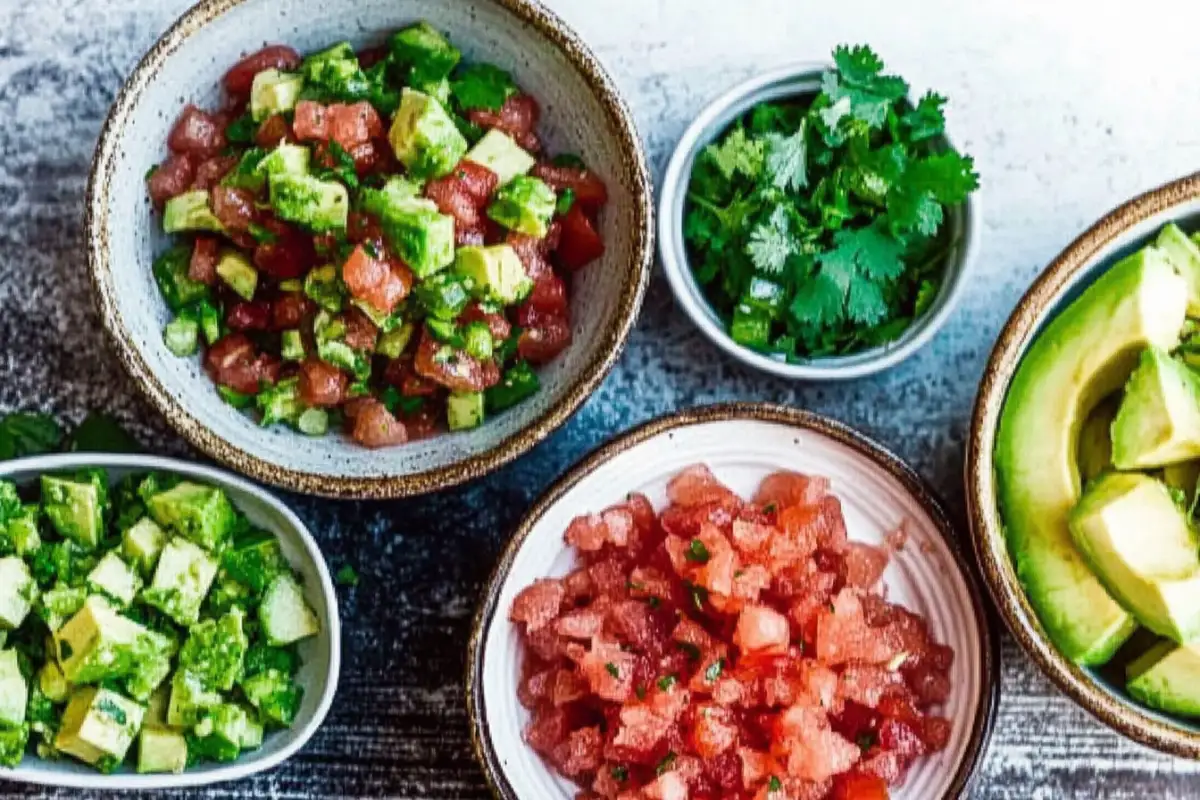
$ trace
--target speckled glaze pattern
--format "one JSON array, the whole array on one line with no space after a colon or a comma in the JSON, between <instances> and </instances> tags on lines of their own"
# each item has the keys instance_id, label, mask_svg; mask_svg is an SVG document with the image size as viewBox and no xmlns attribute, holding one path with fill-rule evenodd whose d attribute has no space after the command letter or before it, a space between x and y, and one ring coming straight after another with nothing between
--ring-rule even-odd
<instances>
[{"instance_id":1,"label":"speckled glaze pattern","mask_svg":"<svg viewBox=\"0 0 1200 800\"><path fill-rule=\"evenodd\" d=\"M347 15L345 3L304 0L205 0L180 18L143 59L119 95L102 132L89 187L87 210L89 261L100 314L120 359L158 410L194 445L238 470L264 481L308 493L346 497L391 497L423 493L478 477L528 450L564 421L586 398L614 364L640 309L652 259L652 203L646 164L632 118L600 63L562 21L531 0L473 0L431 6L418 0L363 0ZM372 452L339 435L311 439L281 426L263 428L219 399L196 357L184 360L170 355L160 333L170 316L155 287L149 262L166 245L145 193L144 174L165 155L165 138L184 101L211 108L219 105L218 79L228 65L262 45L263 32L306 53L347 38L358 48L378 42L388 33L420 18L448 32L467 60L490 60L510 68L523 88L541 101L543 113L539 129L551 152L578 151L609 184L610 202L600 222L608 253L574 278L572 302L573 346L539 372L544 388L530 400L475 429Z\"/></svg>"},{"instance_id":2,"label":"speckled glaze pattern","mask_svg":"<svg viewBox=\"0 0 1200 800\"><path fill-rule=\"evenodd\" d=\"M996 434L1007 391L1025 352L1072 291L1087 286L1127 253L1152 243L1157 230L1173 220L1190 232L1200 226L1200 172L1136 197L1112 211L1070 244L1049 266L1021 300L1002 331L986 367L975 408L966 462L966 485L974 548L992 596L1014 637L1035 662L1063 691L1104 723L1140 743L1180 756L1200 759L1200 728L1146 709L1097 681L1095 674L1064 659L1049 640L1023 590L1007 550L1002 515L998 507L993 461Z\"/></svg>"}]
</instances>

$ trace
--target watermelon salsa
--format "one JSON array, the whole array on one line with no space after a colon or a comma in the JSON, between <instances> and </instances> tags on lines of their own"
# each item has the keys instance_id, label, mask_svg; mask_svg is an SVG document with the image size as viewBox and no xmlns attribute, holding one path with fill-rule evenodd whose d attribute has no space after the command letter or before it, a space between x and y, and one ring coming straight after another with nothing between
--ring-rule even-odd
<instances>
[{"instance_id":1,"label":"watermelon salsa","mask_svg":"<svg viewBox=\"0 0 1200 800\"><path fill-rule=\"evenodd\" d=\"M346 42L304 57L290 47L271 45L235 64L222 79L226 105L216 112L186 105L168 137L169 157L147 174L148 192L175 244L155 259L152 272L174 317L163 334L168 349L182 358L204 349L203 365L223 398L235 407L256 409L263 425L283 423L314 436L341 422L355 441L369 447L394 445L438 431L468 429L528 398L540 388L535 367L553 359L571 343L569 284L571 275L604 254L596 220L607 200L605 184L574 155L547 156L536 131L540 105L496 65L461 63L461 54L444 36L423 22L394 33L384 46L358 53Z\"/></svg>"},{"instance_id":2,"label":"watermelon salsa","mask_svg":"<svg viewBox=\"0 0 1200 800\"><path fill-rule=\"evenodd\" d=\"M525 653L517 696L531 714L525 741L560 774L584 787L580 800L881 800L902 781L915 760L947 746L951 723L930 711L948 698L953 651L935 640L922 617L887 601L880 583L889 556L885 550L849 540L841 507L826 479L785 472L768 476L749 503L720 483L706 467L698 464L683 471L668 484L669 506L658 514L644 495L632 494L621 504L573 519L564 538L579 553L580 565L564 578L540 579L517 595L509 614L520 630Z\"/></svg>"}]
</instances>

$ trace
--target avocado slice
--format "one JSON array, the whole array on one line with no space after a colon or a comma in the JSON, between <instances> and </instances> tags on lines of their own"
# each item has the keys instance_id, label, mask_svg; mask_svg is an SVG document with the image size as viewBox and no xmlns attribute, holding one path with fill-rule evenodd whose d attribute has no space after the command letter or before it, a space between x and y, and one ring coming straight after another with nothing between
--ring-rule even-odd
<instances>
[{"instance_id":1,"label":"avocado slice","mask_svg":"<svg viewBox=\"0 0 1200 800\"><path fill-rule=\"evenodd\" d=\"M1127 680L1126 689L1132 697L1147 706L1167 713L1200 718L1200 645L1189 645L1179 646L1172 642L1166 641L1159 643L1129 664L1126 669Z\"/></svg>"},{"instance_id":2,"label":"avocado slice","mask_svg":"<svg viewBox=\"0 0 1200 800\"><path fill-rule=\"evenodd\" d=\"M1115 264L1044 329L1030 348L1010 385L997 436L995 459L1000 507L1015 568L1048 635L1067 659L1088 667L1106 663L1137 626L1132 617L1110 596L1082 560L1071 539L1067 517L1081 494L1076 455L1080 428L1096 404L1123 386L1141 350L1149 344L1169 349L1176 343L1186 310L1186 285L1158 251L1148 248Z\"/></svg>"},{"instance_id":3,"label":"avocado slice","mask_svg":"<svg viewBox=\"0 0 1200 800\"><path fill-rule=\"evenodd\" d=\"M1200 457L1200 376L1159 348L1150 347L1143 352L1138 365L1127 384L1122 402L1112 426L1112 453L1114 465L1121 470L1148 469Z\"/></svg>"},{"instance_id":4,"label":"avocado slice","mask_svg":"<svg viewBox=\"0 0 1200 800\"><path fill-rule=\"evenodd\" d=\"M556 210L557 196L554 190L538 178L520 175L500 188L487 210L488 216L496 222L513 231L540 239L546 236Z\"/></svg>"},{"instance_id":5,"label":"avocado slice","mask_svg":"<svg viewBox=\"0 0 1200 800\"><path fill-rule=\"evenodd\" d=\"M1160 232L1155 245L1162 250L1167 259L1188 284L1188 316L1200 316L1200 245L1191 239L1174 223L1168 223Z\"/></svg>"},{"instance_id":6,"label":"avocado slice","mask_svg":"<svg viewBox=\"0 0 1200 800\"><path fill-rule=\"evenodd\" d=\"M406 87L402 92L400 106L389 133L389 141L397 158L412 175L421 179L442 177L450 172L468 151L468 143L459 131L450 115L435 97Z\"/></svg>"},{"instance_id":7,"label":"avocado slice","mask_svg":"<svg viewBox=\"0 0 1200 800\"><path fill-rule=\"evenodd\" d=\"M206 231L223 232L224 228L211 209L209 193L205 190L192 190L170 198L165 204L163 214L163 230L168 234L191 231Z\"/></svg>"},{"instance_id":8,"label":"avocado slice","mask_svg":"<svg viewBox=\"0 0 1200 800\"><path fill-rule=\"evenodd\" d=\"M258 272L247 257L235 250L229 249L222 252L216 267L216 273L238 296L247 301L253 300L258 284Z\"/></svg>"},{"instance_id":9,"label":"avocado slice","mask_svg":"<svg viewBox=\"0 0 1200 800\"><path fill-rule=\"evenodd\" d=\"M1165 485L1152 478L1138 473L1109 473L1087 489L1068 522L1076 545L1103 584L1145 627L1176 642L1185 642L1200 636L1200 553L1196 535Z\"/></svg>"},{"instance_id":10,"label":"avocado slice","mask_svg":"<svg viewBox=\"0 0 1200 800\"><path fill-rule=\"evenodd\" d=\"M473 282L473 293L481 298L495 301L507 306L521 302L532 289L533 285L520 258L513 247L508 244L486 246L470 246L459 248L456 253L455 272Z\"/></svg>"},{"instance_id":11,"label":"avocado slice","mask_svg":"<svg viewBox=\"0 0 1200 800\"><path fill-rule=\"evenodd\" d=\"M1090 413L1081 428L1077 450L1077 461L1081 482L1085 485L1095 478L1112 469L1112 447L1111 426L1119 407L1118 398L1110 397L1105 400Z\"/></svg>"},{"instance_id":12,"label":"avocado slice","mask_svg":"<svg viewBox=\"0 0 1200 800\"><path fill-rule=\"evenodd\" d=\"M487 168L498 176L500 185L506 185L518 176L527 174L536 163L536 159L522 148L509 136L498 129L490 129L465 156L465 160Z\"/></svg>"}]
</instances>

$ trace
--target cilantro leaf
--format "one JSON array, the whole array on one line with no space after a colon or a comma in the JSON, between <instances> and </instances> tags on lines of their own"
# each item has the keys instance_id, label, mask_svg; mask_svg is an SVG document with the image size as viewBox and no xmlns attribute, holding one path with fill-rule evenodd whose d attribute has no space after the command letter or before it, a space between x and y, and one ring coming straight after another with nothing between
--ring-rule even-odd
<instances>
[{"instance_id":1,"label":"cilantro leaf","mask_svg":"<svg viewBox=\"0 0 1200 800\"><path fill-rule=\"evenodd\" d=\"M844 317L843 309L845 290L829 273L821 271L799 285L796 290L790 309L792 316L800 323L812 329L817 329L837 325Z\"/></svg>"},{"instance_id":2,"label":"cilantro leaf","mask_svg":"<svg viewBox=\"0 0 1200 800\"><path fill-rule=\"evenodd\" d=\"M849 104L847 111L849 115L873 128L880 128L887 119L887 114L893 104L908 94L908 84L900 77L880 74L884 64L868 46L847 47L843 45L835 49L833 58L837 69L824 74L821 87L833 105L848 100Z\"/></svg>"},{"instance_id":3,"label":"cilantro leaf","mask_svg":"<svg viewBox=\"0 0 1200 800\"><path fill-rule=\"evenodd\" d=\"M948 150L927 157L911 164L905 174L905 184L908 189L915 191L928 191L938 202L948 205L956 205L965 201L968 195L979 187L979 176L974 170L973 158L962 155L952 150Z\"/></svg>"},{"instance_id":4,"label":"cilantro leaf","mask_svg":"<svg viewBox=\"0 0 1200 800\"><path fill-rule=\"evenodd\" d=\"M795 252L787 212L783 206L778 206L772 213L768 221L759 224L752 230L746 249L747 254L757 269L772 275L778 275L783 272L787 259Z\"/></svg>"},{"instance_id":5,"label":"cilantro leaf","mask_svg":"<svg viewBox=\"0 0 1200 800\"><path fill-rule=\"evenodd\" d=\"M764 141L747 137L745 129L740 125L733 128L721 143L707 146L703 151L704 155L717 169L727 182L734 180L739 174L750 179L758 177L764 167Z\"/></svg>"},{"instance_id":6,"label":"cilantro leaf","mask_svg":"<svg viewBox=\"0 0 1200 800\"><path fill-rule=\"evenodd\" d=\"M916 106L903 113L900 119L901 123L907 130L910 141L916 142L925 140L943 133L945 128L945 120L943 107L947 101L945 97L932 92L927 92L918 102Z\"/></svg>"},{"instance_id":7,"label":"cilantro leaf","mask_svg":"<svg viewBox=\"0 0 1200 800\"><path fill-rule=\"evenodd\" d=\"M464 110L478 110L499 111L509 98L517 94L519 90L509 73L491 64L481 63L471 65L461 70L456 79L451 82L451 93Z\"/></svg>"},{"instance_id":8,"label":"cilantro leaf","mask_svg":"<svg viewBox=\"0 0 1200 800\"><path fill-rule=\"evenodd\" d=\"M59 448L63 438L63 431L53 417L42 413L14 412L0 418L0 460L43 454L55 451Z\"/></svg>"},{"instance_id":9,"label":"cilantro leaf","mask_svg":"<svg viewBox=\"0 0 1200 800\"><path fill-rule=\"evenodd\" d=\"M766 134L766 154L765 165L774 187L784 191L798 191L806 186L808 181L806 162L807 153L806 134L806 124L802 121L798 131L788 137L778 133Z\"/></svg>"},{"instance_id":10,"label":"cilantro leaf","mask_svg":"<svg viewBox=\"0 0 1200 800\"><path fill-rule=\"evenodd\" d=\"M89 413L71 434L70 447L71 451L135 453L144 451L141 445L110 415L98 412Z\"/></svg>"}]
</instances>

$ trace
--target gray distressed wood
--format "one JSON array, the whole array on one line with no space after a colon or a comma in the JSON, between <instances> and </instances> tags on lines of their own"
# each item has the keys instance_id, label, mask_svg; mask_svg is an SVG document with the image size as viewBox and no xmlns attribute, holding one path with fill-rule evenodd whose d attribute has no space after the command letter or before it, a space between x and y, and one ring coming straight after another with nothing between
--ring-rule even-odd
<instances>
[{"instance_id":1,"label":"gray distressed wood","mask_svg":"<svg viewBox=\"0 0 1200 800\"><path fill-rule=\"evenodd\" d=\"M364 575L360 588L342 595L346 655L340 694L324 730L296 760L271 774L187 796L481 798L487 795L470 755L460 684L472 608L506 533L535 493L585 452L615 432L666 411L723 398L774 400L820 411L859 427L894 448L940 489L953 513L962 518L961 468L970 404L991 340L1024 287L1050 258L1091 220L1125 197L1200 166L1200 95L1196 88L1198 6L1189 0L1046 2L1039 0L844 0L822 4L792 0L559 0L553 4L604 57L634 108L657 172L686 122L708 96L759 68L822 57L838 41L868 41L918 86L934 86L952 97L952 133L976 157L985 185L984 251L960 311L929 349L888 375L848 385L799 387L751 374L704 344L677 312L663 283L656 280L632 343L616 372L563 430L520 461L469 487L418 500L388 503L334 503L289 497L319 537L332 564L354 563ZM0 0L0 410L37 407L76 419L92 407L113 411L148 444L167 453L189 452L143 401L106 349L89 299L80 223L85 177L96 134L115 91L140 54L186 5L184 0ZM1005 643L1002 704L993 743L973 796L985 800L1200 797L1200 768L1126 743L1091 720L1054 691L1013 646ZM37 796L37 790L2 785L0 797Z\"/></svg>"}]
</instances>

